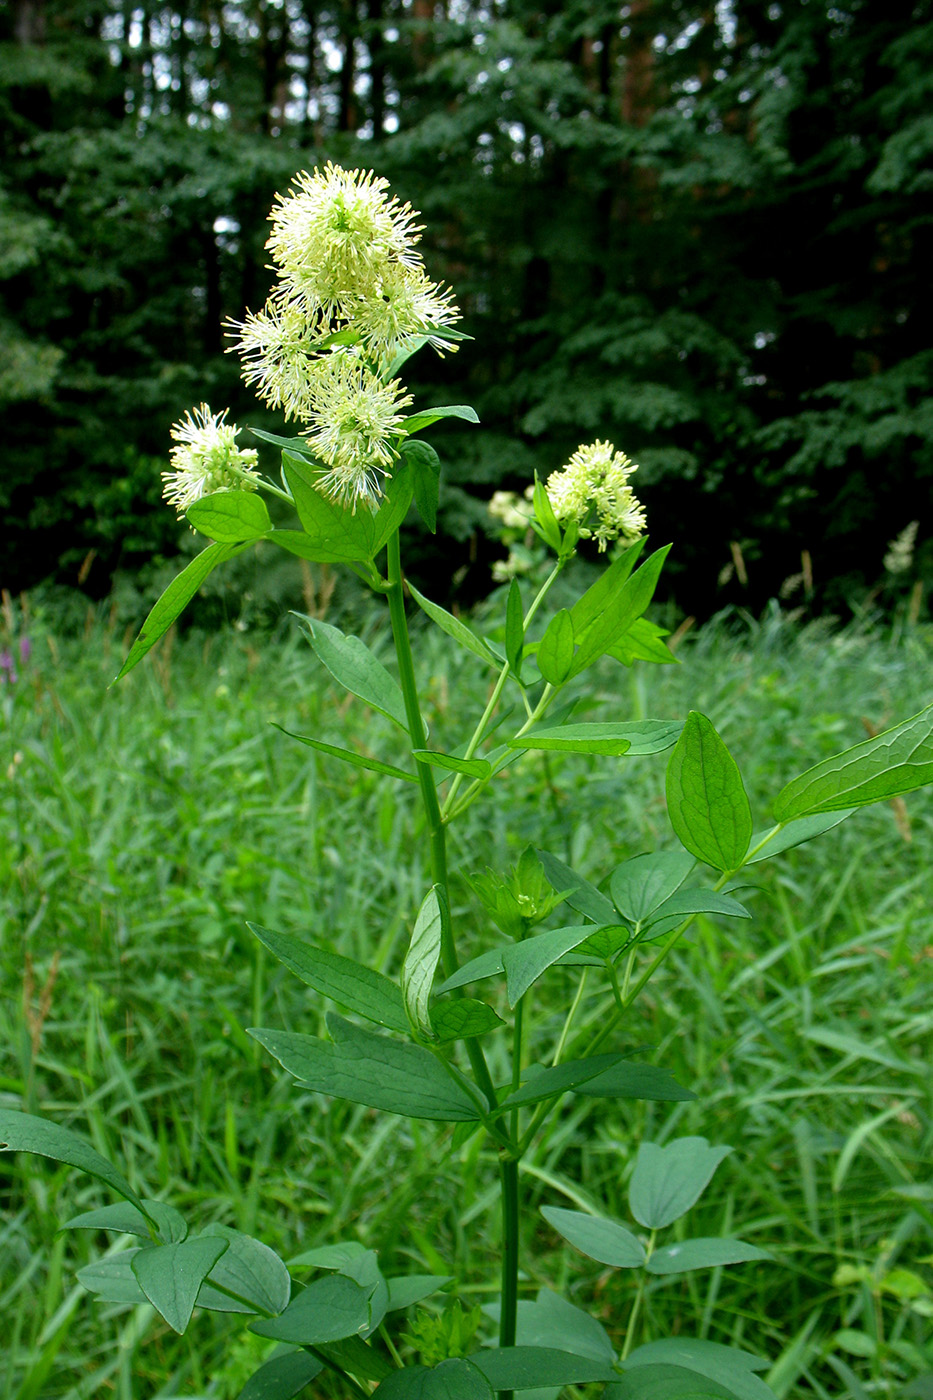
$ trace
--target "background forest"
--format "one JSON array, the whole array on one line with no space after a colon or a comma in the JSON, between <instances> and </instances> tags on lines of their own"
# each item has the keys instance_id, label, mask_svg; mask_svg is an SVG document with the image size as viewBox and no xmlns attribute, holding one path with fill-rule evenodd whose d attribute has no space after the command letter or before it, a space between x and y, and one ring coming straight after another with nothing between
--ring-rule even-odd
<instances>
[{"instance_id":1,"label":"background forest","mask_svg":"<svg viewBox=\"0 0 933 1400\"><path fill-rule=\"evenodd\" d=\"M924 565L926 504L933 465L933 350L930 343L933 206L933 18L928 0L640 1L619 7L599 0L228 0L13 0L0 16L0 423L5 453L0 493L7 544L1 582L15 591L52 577L103 597L116 574L194 546L158 499L171 422L202 398L243 421L281 432L285 425L255 405L225 349L223 322L264 300L266 211L295 171L331 160L375 168L424 214L429 272L453 284L472 340L453 358L416 367L416 401L476 403L484 429L446 428L435 438L446 468L441 538L424 540L419 564L437 596L450 598L452 573L467 603L489 587L488 496L554 470L582 440L608 436L642 465L637 483L656 542L677 539L667 583L682 610L702 616L731 601L757 607L799 573L814 605L842 611L880 583L888 541L919 519L917 567Z\"/></svg>"}]
</instances>

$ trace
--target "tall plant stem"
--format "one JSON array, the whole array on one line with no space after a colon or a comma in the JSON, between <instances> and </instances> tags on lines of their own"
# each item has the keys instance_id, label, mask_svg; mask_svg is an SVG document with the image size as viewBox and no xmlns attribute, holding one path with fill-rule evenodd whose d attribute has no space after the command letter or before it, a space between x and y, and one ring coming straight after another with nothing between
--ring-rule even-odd
<instances>
[{"instance_id":1,"label":"tall plant stem","mask_svg":"<svg viewBox=\"0 0 933 1400\"><path fill-rule=\"evenodd\" d=\"M502 1188L502 1219L503 1223L502 1242L500 1316L499 1341L500 1347L515 1346L516 1336L519 1250L519 1207L518 1160L516 1156L504 1156L499 1159ZM514 1400L514 1391L501 1391L498 1400Z\"/></svg>"}]
</instances>

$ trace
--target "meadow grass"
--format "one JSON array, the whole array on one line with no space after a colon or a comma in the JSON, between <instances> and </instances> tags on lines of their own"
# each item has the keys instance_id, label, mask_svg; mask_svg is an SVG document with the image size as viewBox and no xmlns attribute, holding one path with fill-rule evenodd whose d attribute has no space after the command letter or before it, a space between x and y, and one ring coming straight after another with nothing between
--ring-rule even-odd
<instances>
[{"instance_id":1,"label":"meadow grass","mask_svg":"<svg viewBox=\"0 0 933 1400\"><path fill-rule=\"evenodd\" d=\"M112 691L124 643L101 619L69 638L49 615L26 621L33 648L15 686L4 687L0 877L9 897L0 913L0 1101L69 1123L124 1167L138 1191L170 1200L201 1226L217 1220L261 1235L287 1258L324 1241L350 1236L378 1249L385 1270L457 1272L464 1302L489 1302L496 1280L495 1159L478 1137L448 1160L449 1133L299 1091L243 1031L252 1024L320 1031L325 1006L269 957L245 928L246 918L324 942L395 973L429 876L417 840L417 792L318 755L282 736L273 725L403 762L393 726L336 690L290 622L271 638L237 632L175 639ZM933 1191L930 1180L933 927L928 897L933 798L926 792L858 814L818 841L753 868L752 922L700 920L636 1005L628 1034L700 1095L687 1105L571 1102L525 1164L524 1293L548 1284L594 1310L620 1343L635 1284L563 1248L533 1206L590 1203L627 1221L626 1182L639 1141L696 1132L736 1148L689 1219L690 1234L732 1232L774 1251L778 1262L652 1281L642 1302L637 1340L678 1333L743 1344L770 1357L777 1395L891 1395L933 1363L928 1316L891 1284L895 1264L930 1280ZM928 634L792 626L774 610L761 621L723 619L684 639L677 668L597 668L583 697L590 718L681 718L694 707L713 719L741 766L759 827L769 798L795 773L929 703L933 673ZM74 1281L74 1270L113 1245L113 1236L54 1232L62 1220L109 1199L96 1182L29 1157L0 1159L0 1301L8 1342L0 1361L0 1399L200 1396L231 1400L268 1346L216 1314L203 1314L177 1339L153 1311L95 1304ZM598 882L621 860L657 843L674 848L663 801L664 760L533 755L504 773L496 792L452 830L452 864L463 871L506 866L529 842L550 850ZM457 743L463 718L481 712L488 682L426 635L419 650L433 744ZM553 1036L578 985L570 969L553 970L530 1011L529 1043ZM478 902L461 878L451 891L465 956L487 945ZM608 998L592 978L574 1024L598 1026ZM388 630L375 615L363 626L367 642L387 658Z\"/></svg>"}]
</instances>

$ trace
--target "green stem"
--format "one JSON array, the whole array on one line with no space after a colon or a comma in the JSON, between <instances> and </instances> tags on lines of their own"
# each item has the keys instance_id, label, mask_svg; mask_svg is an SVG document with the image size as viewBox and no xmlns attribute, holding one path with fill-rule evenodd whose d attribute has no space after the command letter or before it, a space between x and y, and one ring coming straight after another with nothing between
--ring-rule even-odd
<instances>
[{"instance_id":1,"label":"green stem","mask_svg":"<svg viewBox=\"0 0 933 1400\"><path fill-rule=\"evenodd\" d=\"M629 1355L635 1335L635 1329L639 1316L647 1280L647 1271L643 1268L640 1275L637 1293L629 1317L624 1341L621 1353L620 1360L624 1361ZM645 1264L653 1252L656 1238L656 1231L653 1230L648 1241Z\"/></svg>"},{"instance_id":2,"label":"green stem","mask_svg":"<svg viewBox=\"0 0 933 1400\"><path fill-rule=\"evenodd\" d=\"M519 1248L519 1209L518 1162L516 1158L503 1156L500 1160L500 1173L502 1188L502 1213L503 1223L499 1347L513 1347L516 1339ZM500 1391L498 1400L514 1400L514 1391Z\"/></svg>"}]
</instances>

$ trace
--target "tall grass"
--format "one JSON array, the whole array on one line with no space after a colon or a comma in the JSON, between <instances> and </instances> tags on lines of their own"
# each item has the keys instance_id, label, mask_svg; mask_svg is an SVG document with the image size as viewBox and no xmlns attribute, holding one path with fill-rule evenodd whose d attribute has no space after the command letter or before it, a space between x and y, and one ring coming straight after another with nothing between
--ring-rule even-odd
<instances>
[{"instance_id":1,"label":"tall grass","mask_svg":"<svg viewBox=\"0 0 933 1400\"><path fill-rule=\"evenodd\" d=\"M365 1240L396 1271L455 1268L483 1303L495 1277L492 1155L474 1138L450 1165L445 1132L301 1093L244 1034L245 1025L282 1024L317 1032L324 1008L251 939L245 919L311 936L395 972L426 880L409 792L283 739L273 725L402 761L393 727L335 690L290 626L273 638L238 633L176 640L112 691L123 640L95 620L82 636L60 636L53 617L24 620L33 647L15 685L4 684L0 872L9 897L0 911L0 1097L73 1126L125 1166L137 1190L166 1197L197 1218L259 1232L287 1257L340 1234ZM695 1105L573 1105L528 1162L524 1187L531 1202L593 1201L624 1219L626 1178L639 1140L695 1132L736 1147L689 1224L693 1234L730 1229L774 1250L779 1262L651 1283L641 1312L644 1337L682 1333L740 1341L771 1356L777 1394L896 1394L905 1380L933 1364L926 1317L885 1284L895 1263L930 1281L933 1192L930 1188L933 929L928 897L933 801L927 793L868 810L814 843L755 868L751 923L701 921L638 1005L632 1035L701 1096ZM599 669L585 699L594 715L676 718L697 707L716 722L741 766L760 825L768 798L793 774L929 702L933 672L928 635L792 627L775 612L760 622L721 621L684 640L679 668ZM214 1315L202 1315L182 1340L150 1310L99 1306L74 1284L74 1270L111 1245L106 1236L52 1235L61 1221L107 1198L97 1186L67 1170L0 1158L0 1301L9 1343L0 1359L0 1397L233 1397L266 1346ZM508 864L530 842L550 849L595 879L657 839L673 847L663 804L663 760L535 756L504 773L496 799L479 804L453 833L453 860L464 871ZM524 1244L529 1293L545 1283L595 1305L619 1338L631 1300L631 1281L565 1251L540 1217L529 1211ZM425 637L429 720L438 745L484 703L483 678ZM577 983L557 971L533 1007L531 1036L562 1016ZM466 881L453 889L459 926L479 949L486 934ZM578 1018L596 1023L606 1008L602 992L585 990ZM376 618L366 636L378 652L387 640Z\"/></svg>"}]
</instances>

